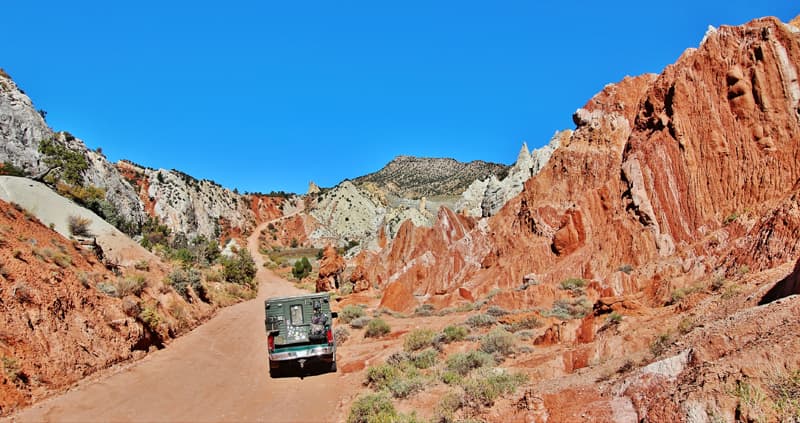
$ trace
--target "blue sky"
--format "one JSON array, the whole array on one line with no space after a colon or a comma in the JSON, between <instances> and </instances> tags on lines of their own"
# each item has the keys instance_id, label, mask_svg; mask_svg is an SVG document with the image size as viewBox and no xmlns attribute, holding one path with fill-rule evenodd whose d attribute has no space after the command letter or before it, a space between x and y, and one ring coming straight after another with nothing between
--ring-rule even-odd
<instances>
[{"instance_id":1,"label":"blue sky","mask_svg":"<svg viewBox=\"0 0 800 423\"><path fill-rule=\"evenodd\" d=\"M800 11L791 1L551 2L517 1L258 1L194 2L172 1L104 2L11 1L3 6L4 43L0 51L0 64L32 98L37 108L46 109L51 128L73 132L91 148L101 147L110 160L128 159L154 168L173 168L244 191L306 191L309 179L324 187L377 170L398 154L512 163L524 139L532 148L545 144L555 130L572 128L571 114L606 84L630 75L660 71L689 47L697 47L708 25L739 24L768 14L788 21Z\"/></svg>"}]
</instances>

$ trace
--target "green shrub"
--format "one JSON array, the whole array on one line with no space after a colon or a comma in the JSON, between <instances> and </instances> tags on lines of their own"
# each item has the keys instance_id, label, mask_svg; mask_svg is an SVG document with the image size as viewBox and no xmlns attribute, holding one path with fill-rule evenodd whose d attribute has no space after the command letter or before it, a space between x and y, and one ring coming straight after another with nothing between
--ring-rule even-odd
<instances>
[{"instance_id":1,"label":"green shrub","mask_svg":"<svg viewBox=\"0 0 800 423\"><path fill-rule=\"evenodd\" d=\"M399 366L387 363L367 368L366 381L366 385L376 390L381 390L385 388L388 388L389 384L400 378L402 378L403 374Z\"/></svg>"},{"instance_id":2,"label":"green shrub","mask_svg":"<svg viewBox=\"0 0 800 423\"><path fill-rule=\"evenodd\" d=\"M156 332L158 327L163 320L161 316L158 312L155 304L146 304L142 309L138 316L144 325L154 331Z\"/></svg>"},{"instance_id":3,"label":"green shrub","mask_svg":"<svg viewBox=\"0 0 800 423\"><path fill-rule=\"evenodd\" d=\"M404 341L404 350L410 352L416 351L427 347L431 346L435 335L435 332L429 329L416 329L406 334Z\"/></svg>"},{"instance_id":4,"label":"green shrub","mask_svg":"<svg viewBox=\"0 0 800 423\"><path fill-rule=\"evenodd\" d=\"M229 282L247 286L253 289L258 288L254 280L257 270L253 259L249 252L245 249L241 248L234 257L222 257L223 273L223 278Z\"/></svg>"},{"instance_id":5,"label":"green shrub","mask_svg":"<svg viewBox=\"0 0 800 423\"><path fill-rule=\"evenodd\" d=\"M586 280L579 278L568 278L570 279L563 280L560 284L561 289L574 291L578 290L582 290L587 284Z\"/></svg>"},{"instance_id":6,"label":"green shrub","mask_svg":"<svg viewBox=\"0 0 800 423\"><path fill-rule=\"evenodd\" d=\"M475 369L494 364L495 360L491 355L481 351L472 351L465 353L457 353L450 356L446 359L445 365L446 369L462 376L466 375L471 371Z\"/></svg>"},{"instance_id":7,"label":"green shrub","mask_svg":"<svg viewBox=\"0 0 800 423\"><path fill-rule=\"evenodd\" d=\"M88 163L85 157L79 152L71 150L65 145L57 142L52 139L45 139L40 142L38 150L42 155L42 160L45 165L53 169L62 180L71 185L83 185L83 174L88 168Z\"/></svg>"},{"instance_id":8,"label":"green shrub","mask_svg":"<svg viewBox=\"0 0 800 423\"><path fill-rule=\"evenodd\" d=\"M427 369L435 365L439 355L437 351L433 349L427 349L411 356L410 361L416 368L421 369Z\"/></svg>"},{"instance_id":9,"label":"green shrub","mask_svg":"<svg viewBox=\"0 0 800 423\"><path fill-rule=\"evenodd\" d=\"M130 295L140 296L146 285L146 279L144 275L139 274L135 275L131 275L125 278L120 278L116 284L116 296L123 297Z\"/></svg>"},{"instance_id":10,"label":"green shrub","mask_svg":"<svg viewBox=\"0 0 800 423\"><path fill-rule=\"evenodd\" d=\"M465 402L472 405L481 406L491 406L498 397L512 393L520 386L526 382L528 378L525 374L519 373L510 374L506 370L486 368L477 372L468 378L462 383L465 393Z\"/></svg>"},{"instance_id":11,"label":"green shrub","mask_svg":"<svg viewBox=\"0 0 800 423\"><path fill-rule=\"evenodd\" d=\"M292 268L292 274L297 280L301 280L308 276L311 272L313 268L310 262L307 257L302 257L302 259L296 261Z\"/></svg>"},{"instance_id":12,"label":"green shrub","mask_svg":"<svg viewBox=\"0 0 800 423\"><path fill-rule=\"evenodd\" d=\"M184 268L174 268L168 275L166 280L167 284L172 286L184 299L189 300L190 298L188 289L190 288L202 299L206 299L206 294L204 286L202 285L200 272L192 268L182 269Z\"/></svg>"},{"instance_id":13,"label":"green shrub","mask_svg":"<svg viewBox=\"0 0 800 423\"><path fill-rule=\"evenodd\" d=\"M377 318L370 321L368 325L365 333L365 337L382 337L390 332L390 326L383 319Z\"/></svg>"},{"instance_id":14,"label":"green shrub","mask_svg":"<svg viewBox=\"0 0 800 423\"><path fill-rule=\"evenodd\" d=\"M444 337L443 340L445 343L449 343L462 341L466 338L469 333L469 329L463 326L457 325L452 325L444 328L443 333Z\"/></svg>"},{"instance_id":15,"label":"green shrub","mask_svg":"<svg viewBox=\"0 0 800 423\"><path fill-rule=\"evenodd\" d=\"M502 356L506 356L514 352L515 338L513 334L501 328L495 328L481 338L480 345L480 350L489 354L499 354Z\"/></svg>"},{"instance_id":16,"label":"green shrub","mask_svg":"<svg viewBox=\"0 0 800 423\"><path fill-rule=\"evenodd\" d=\"M576 319L585 317L592 309L591 305L583 296L582 298L573 300L566 300L562 299L555 301L553 309L545 313L546 316L560 318L558 319L565 320Z\"/></svg>"},{"instance_id":17,"label":"green shrub","mask_svg":"<svg viewBox=\"0 0 800 423\"><path fill-rule=\"evenodd\" d=\"M20 177L24 177L28 176L26 171L24 169L17 167L12 163L8 161L5 161L0 168L0 175L15 176Z\"/></svg>"},{"instance_id":18,"label":"green shrub","mask_svg":"<svg viewBox=\"0 0 800 423\"><path fill-rule=\"evenodd\" d=\"M487 314L477 314L471 316L466 320L466 324L471 327L484 327L491 326L497 323L496 318Z\"/></svg>"},{"instance_id":19,"label":"green shrub","mask_svg":"<svg viewBox=\"0 0 800 423\"><path fill-rule=\"evenodd\" d=\"M455 413L464 406L464 394L454 391L450 391L441 398L434 411L434 421L439 422L455 422Z\"/></svg>"},{"instance_id":20,"label":"green shrub","mask_svg":"<svg viewBox=\"0 0 800 423\"><path fill-rule=\"evenodd\" d=\"M359 306L355 305L346 305L338 314L338 318L340 322L347 324L352 320L361 317L366 316L363 308Z\"/></svg>"},{"instance_id":21,"label":"green shrub","mask_svg":"<svg viewBox=\"0 0 800 423\"><path fill-rule=\"evenodd\" d=\"M359 397L352 405L347 418L347 423L361 423L392 422L398 420L398 415L396 410L390 399L383 393L377 393L375 394L369 394Z\"/></svg>"}]
</instances>

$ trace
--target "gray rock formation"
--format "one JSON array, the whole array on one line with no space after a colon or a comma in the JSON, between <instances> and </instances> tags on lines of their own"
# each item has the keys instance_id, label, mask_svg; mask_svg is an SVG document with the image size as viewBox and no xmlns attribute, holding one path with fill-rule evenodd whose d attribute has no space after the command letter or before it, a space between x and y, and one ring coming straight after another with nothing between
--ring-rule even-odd
<instances>
[{"instance_id":1,"label":"gray rock formation","mask_svg":"<svg viewBox=\"0 0 800 423\"><path fill-rule=\"evenodd\" d=\"M188 239L198 236L215 239L220 234L222 221L228 226L248 231L254 227L255 215L250 209L247 197L235 193L209 180L198 180L184 173L174 170L144 168L130 162L119 162L117 166L136 179L141 193L151 205L155 216L172 231L185 234Z\"/></svg>"},{"instance_id":2,"label":"gray rock formation","mask_svg":"<svg viewBox=\"0 0 800 423\"><path fill-rule=\"evenodd\" d=\"M524 184L530 177L538 173L544 166L560 143L561 138L569 135L570 131L562 131L555 134L546 146L529 152L527 144L523 143L516 162L509 170L507 176L501 180L493 175L485 179L474 181L463 193L456 206L456 210L473 217L487 217L495 214L512 198L522 192Z\"/></svg>"},{"instance_id":3,"label":"gray rock formation","mask_svg":"<svg viewBox=\"0 0 800 423\"><path fill-rule=\"evenodd\" d=\"M23 93L6 73L0 69L0 142L0 162L8 162L30 174L37 174L44 170L44 165L40 163L41 156L38 151L40 141L52 136L53 132L47 125L42 116L38 113L29 97Z\"/></svg>"}]
</instances>

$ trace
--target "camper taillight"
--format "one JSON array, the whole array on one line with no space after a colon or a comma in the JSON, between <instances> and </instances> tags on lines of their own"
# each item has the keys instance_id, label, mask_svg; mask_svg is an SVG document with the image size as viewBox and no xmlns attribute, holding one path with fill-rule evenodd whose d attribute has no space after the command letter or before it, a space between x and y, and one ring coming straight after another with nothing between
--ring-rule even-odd
<instances>
[{"instance_id":1,"label":"camper taillight","mask_svg":"<svg viewBox=\"0 0 800 423\"><path fill-rule=\"evenodd\" d=\"M327 340L329 345L333 345L333 341L334 342L332 330L329 327L326 332L326 334Z\"/></svg>"},{"instance_id":2,"label":"camper taillight","mask_svg":"<svg viewBox=\"0 0 800 423\"><path fill-rule=\"evenodd\" d=\"M274 352L275 346L275 341L273 333L268 336L268 348L270 352Z\"/></svg>"}]
</instances>

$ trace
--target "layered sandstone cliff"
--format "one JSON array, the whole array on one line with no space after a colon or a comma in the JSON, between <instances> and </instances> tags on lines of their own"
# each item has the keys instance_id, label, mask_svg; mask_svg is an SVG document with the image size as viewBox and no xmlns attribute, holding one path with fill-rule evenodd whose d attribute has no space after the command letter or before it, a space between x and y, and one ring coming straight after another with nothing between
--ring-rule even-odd
<instances>
[{"instance_id":1,"label":"layered sandstone cliff","mask_svg":"<svg viewBox=\"0 0 800 423\"><path fill-rule=\"evenodd\" d=\"M545 284L510 294L518 305L541 303L542 299L553 298L553 284L566 278L581 277L595 281L595 291L608 295L645 291L654 302L673 289L710 274L728 272L742 265L758 270L790 260L797 254L797 206L800 142L797 69L800 58L800 44L795 28L766 17L740 27L722 27L708 34L698 49L689 49L660 75L645 75L609 85L574 114L575 131L563 139L542 171L527 181L523 192L482 226L463 231L453 218L439 219L434 233L402 229L391 247L375 256L375 278L387 287L384 305L404 310L429 297L457 299L456 286L483 294L494 288L509 289L522 285L524 276L534 274ZM429 257L463 257L455 260L433 260ZM626 265L636 269L631 273L617 270Z\"/></svg>"}]
</instances>

